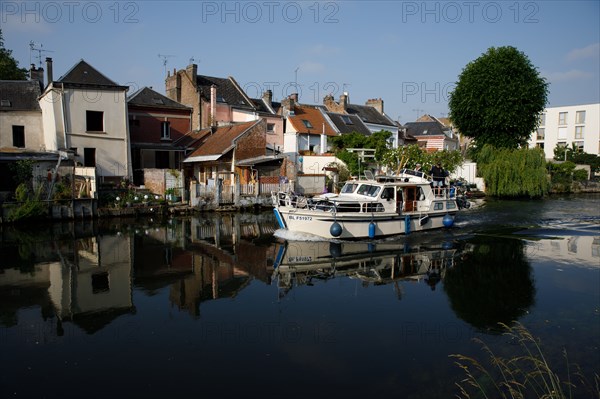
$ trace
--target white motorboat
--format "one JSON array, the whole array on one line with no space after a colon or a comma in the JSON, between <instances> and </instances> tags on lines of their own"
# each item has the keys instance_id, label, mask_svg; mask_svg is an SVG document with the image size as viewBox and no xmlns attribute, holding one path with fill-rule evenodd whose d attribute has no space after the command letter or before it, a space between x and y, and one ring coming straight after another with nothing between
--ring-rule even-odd
<instances>
[{"instance_id":1,"label":"white motorboat","mask_svg":"<svg viewBox=\"0 0 600 399\"><path fill-rule=\"evenodd\" d=\"M272 198L275 215L280 228L295 232L306 233L329 239L353 239L378 238L452 226L457 212L468 204L463 198L457 198L455 188L442 188L432 187L430 177L422 172L403 168L397 175L368 176L363 179L347 181L339 194L326 194L310 198L289 192L272 192Z\"/></svg>"}]
</instances>

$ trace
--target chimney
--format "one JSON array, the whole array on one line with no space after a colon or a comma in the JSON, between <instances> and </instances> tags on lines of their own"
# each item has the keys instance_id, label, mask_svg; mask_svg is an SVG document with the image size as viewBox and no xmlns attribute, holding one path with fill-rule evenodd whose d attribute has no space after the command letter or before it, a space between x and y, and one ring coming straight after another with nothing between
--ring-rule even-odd
<instances>
[{"instance_id":1,"label":"chimney","mask_svg":"<svg viewBox=\"0 0 600 399\"><path fill-rule=\"evenodd\" d=\"M262 98L268 106L271 106L272 104L272 92L269 88L269 90L267 90L263 93Z\"/></svg>"},{"instance_id":2,"label":"chimney","mask_svg":"<svg viewBox=\"0 0 600 399\"><path fill-rule=\"evenodd\" d=\"M341 96L340 94L340 99L339 103L340 107L341 108L345 111L349 102L349 97L347 92L344 92Z\"/></svg>"},{"instance_id":3,"label":"chimney","mask_svg":"<svg viewBox=\"0 0 600 399\"><path fill-rule=\"evenodd\" d=\"M48 57L44 60L46 61L47 72L47 76L48 84L51 84L53 81L52 59L53 58Z\"/></svg>"},{"instance_id":4,"label":"chimney","mask_svg":"<svg viewBox=\"0 0 600 399\"><path fill-rule=\"evenodd\" d=\"M212 84L210 88L210 126L216 126L216 117L217 89L216 85Z\"/></svg>"},{"instance_id":5,"label":"chimney","mask_svg":"<svg viewBox=\"0 0 600 399\"><path fill-rule=\"evenodd\" d=\"M374 107L380 114L384 114L384 110L383 101L381 98L376 98L378 99L371 99L367 100L366 105L369 106Z\"/></svg>"},{"instance_id":6,"label":"chimney","mask_svg":"<svg viewBox=\"0 0 600 399\"><path fill-rule=\"evenodd\" d=\"M30 67L30 80L33 81L38 81L40 85L40 86L43 90L44 84L44 70L43 68L39 68L39 69L35 67L35 64L31 64Z\"/></svg>"},{"instance_id":7,"label":"chimney","mask_svg":"<svg viewBox=\"0 0 600 399\"><path fill-rule=\"evenodd\" d=\"M194 84L196 83L197 73L198 64L191 64L186 67L186 72L187 72L189 77Z\"/></svg>"}]
</instances>

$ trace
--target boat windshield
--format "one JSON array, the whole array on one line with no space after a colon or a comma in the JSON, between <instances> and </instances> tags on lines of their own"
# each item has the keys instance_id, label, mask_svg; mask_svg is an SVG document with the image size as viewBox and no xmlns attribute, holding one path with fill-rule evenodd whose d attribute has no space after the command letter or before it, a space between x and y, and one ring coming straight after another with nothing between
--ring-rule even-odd
<instances>
[{"instance_id":1,"label":"boat windshield","mask_svg":"<svg viewBox=\"0 0 600 399\"><path fill-rule=\"evenodd\" d=\"M357 194L373 197L376 197L381 189L381 187L379 186L366 184L362 184L359 188L357 192Z\"/></svg>"},{"instance_id":2,"label":"boat windshield","mask_svg":"<svg viewBox=\"0 0 600 399\"><path fill-rule=\"evenodd\" d=\"M356 189L358 185L359 184L353 183L346 183L341 190L341 193L347 194L349 193L353 193Z\"/></svg>"}]
</instances>

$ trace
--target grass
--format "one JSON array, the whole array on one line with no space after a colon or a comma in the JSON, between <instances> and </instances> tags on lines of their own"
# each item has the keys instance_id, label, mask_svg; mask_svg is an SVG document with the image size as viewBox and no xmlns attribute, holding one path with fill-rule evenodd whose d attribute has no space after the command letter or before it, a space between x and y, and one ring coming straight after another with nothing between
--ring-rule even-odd
<instances>
[{"instance_id":1,"label":"grass","mask_svg":"<svg viewBox=\"0 0 600 399\"><path fill-rule=\"evenodd\" d=\"M592 383L588 380L577 365L570 365L567 354L563 349L563 354L566 364L566 373L563 380L547 361L540 343L523 325L516 323L513 327L503 324L504 334L514 342L518 343L521 354L508 358L497 356L487 344L479 339L474 339L488 356L489 365L485 365L476 359L459 354L449 355L455 359L455 364L465 372L465 378L456 384L459 390L458 398L507 398L515 399L530 398L557 399L583 397L588 398L600 398L600 376L595 372Z\"/></svg>"}]
</instances>

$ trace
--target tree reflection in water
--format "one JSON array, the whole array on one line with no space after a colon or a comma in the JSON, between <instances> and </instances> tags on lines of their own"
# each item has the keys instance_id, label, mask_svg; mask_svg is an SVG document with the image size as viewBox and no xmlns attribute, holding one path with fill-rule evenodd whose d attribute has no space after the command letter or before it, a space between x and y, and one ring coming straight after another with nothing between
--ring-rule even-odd
<instances>
[{"instance_id":1,"label":"tree reflection in water","mask_svg":"<svg viewBox=\"0 0 600 399\"><path fill-rule=\"evenodd\" d=\"M497 323L504 323L509 325L523 316L534 303L535 295L535 289L531 267L525 256L524 248L525 244L522 240L511 238L497 237L491 242L488 236L477 236L468 242L473 245L473 250L447 272L444 282L444 288L449 298L451 306L457 316L478 329L499 334L502 330Z\"/></svg>"}]
</instances>

